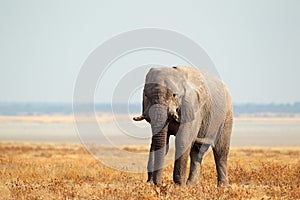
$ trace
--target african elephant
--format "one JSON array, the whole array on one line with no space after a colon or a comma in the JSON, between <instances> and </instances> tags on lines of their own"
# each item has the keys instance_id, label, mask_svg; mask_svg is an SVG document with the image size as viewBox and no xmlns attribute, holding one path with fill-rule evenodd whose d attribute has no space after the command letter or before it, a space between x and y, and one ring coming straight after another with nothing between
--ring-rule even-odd
<instances>
[{"instance_id":1,"label":"african elephant","mask_svg":"<svg viewBox=\"0 0 300 200\"><path fill-rule=\"evenodd\" d=\"M174 183L185 186L186 182L186 171L188 158L190 155L190 169L187 184L196 184L200 182L200 167L203 156L210 146L212 147L217 171L218 181L218 185L228 185L227 170L227 158L229 150L233 119L233 113L230 94L224 83L214 76L203 70L199 70L192 67L171 67L153 68L147 73L143 93L143 112L141 116L132 118L136 121L145 120L151 124L152 134L152 138L147 168L148 172L148 178L147 183L152 181L156 185L162 184L162 172L165 156L169 148L169 139L170 135L175 135L175 161L173 175Z\"/></svg>"}]
</instances>

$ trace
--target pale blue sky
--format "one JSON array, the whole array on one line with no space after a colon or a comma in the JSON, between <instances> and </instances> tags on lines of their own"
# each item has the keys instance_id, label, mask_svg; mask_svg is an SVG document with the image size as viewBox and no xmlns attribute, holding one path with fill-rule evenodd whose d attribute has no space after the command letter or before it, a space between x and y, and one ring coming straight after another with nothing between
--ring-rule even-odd
<instances>
[{"instance_id":1,"label":"pale blue sky","mask_svg":"<svg viewBox=\"0 0 300 200\"><path fill-rule=\"evenodd\" d=\"M215 63L220 75L231 91L235 103L253 102L262 103L282 103L300 101L299 81L300 71L300 1L295 0L217 1L148 1L48 1L35 0L19 1L1 0L0 8L0 102L71 102L76 78L83 62L93 50L103 42L116 34L134 29L146 27L155 27L174 30L191 38L204 48ZM109 91L102 91L104 94ZM108 101L103 99L99 101Z\"/></svg>"}]
</instances>

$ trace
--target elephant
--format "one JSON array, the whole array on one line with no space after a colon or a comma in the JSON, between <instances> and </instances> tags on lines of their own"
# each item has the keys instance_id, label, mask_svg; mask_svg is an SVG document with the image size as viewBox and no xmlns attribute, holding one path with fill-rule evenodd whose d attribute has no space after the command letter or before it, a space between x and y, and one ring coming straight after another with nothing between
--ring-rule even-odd
<instances>
[{"instance_id":1,"label":"elephant","mask_svg":"<svg viewBox=\"0 0 300 200\"><path fill-rule=\"evenodd\" d=\"M217 77L204 70L186 66L177 66L175 67L165 67L151 68L147 74L144 86L143 95L142 113L139 117L134 117L133 120L138 121L145 120L150 123L152 131L151 143L147 168L148 176L147 182L152 182L156 185L162 185L162 175L165 157L169 149L169 139L171 135L175 135L175 160L173 174L173 181L180 186L200 184L200 169L203 157L208 148L212 147L217 173L217 182L218 186L223 185L228 186L227 167L227 159L229 151L233 120L233 111L230 92L223 82ZM188 179L186 180L187 163L190 156L190 169Z\"/></svg>"}]
</instances>

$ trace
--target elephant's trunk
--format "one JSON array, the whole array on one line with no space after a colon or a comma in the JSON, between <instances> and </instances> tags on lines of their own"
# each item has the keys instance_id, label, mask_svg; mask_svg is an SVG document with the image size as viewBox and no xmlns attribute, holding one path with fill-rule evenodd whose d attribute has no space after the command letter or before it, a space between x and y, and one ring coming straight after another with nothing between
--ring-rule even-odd
<instances>
[{"instance_id":1,"label":"elephant's trunk","mask_svg":"<svg viewBox=\"0 0 300 200\"><path fill-rule=\"evenodd\" d=\"M162 180L162 173L164 164L167 145L167 126L164 127L164 128L154 135L153 134L152 139L153 149L152 154L154 157L153 162L154 160L153 171L153 180L154 184L159 185L161 184Z\"/></svg>"},{"instance_id":2,"label":"elephant's trunk","mask_svg":"<svg viewBox=\"0 0 300 200\"><path fill-rule=\"evenodd\" d=\"M148 182L149 180L150 182L153 177L153 182L158 185L161 184L162 174L162 169L164 165L165 156L166 152L167 139L168 125L168 121L167 107L162 106L158 104L154 104L150 109L149 112L149 116L151 121L152 135L152 142L149 156L148 167Z\"/></svg>"}]
</instances>

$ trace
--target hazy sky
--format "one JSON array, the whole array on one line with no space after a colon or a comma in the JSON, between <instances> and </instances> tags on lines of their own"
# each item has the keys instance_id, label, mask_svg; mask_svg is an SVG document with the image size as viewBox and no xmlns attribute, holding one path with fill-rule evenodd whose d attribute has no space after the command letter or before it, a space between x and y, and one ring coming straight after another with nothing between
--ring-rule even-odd
<instances>
[{"instance_id":1,"label":"hazy sky","mask_svg":"<svg viewBox=\"0 0 300 200\"><path fill-rule=\"evenodd\" d=\"M300 1L296 0L218 1L167 1L56 1L27 0L25 1L1 0L0 5L0 102L71 102L76 78L82 64L91 52L103 42L116 34L134 29L146 27L155 27L177 31L191 38L205 49L214 62L222 78L232 92L233 102L238 103L250 102L267 103L271 102L282 103L300 101L299 81L300 71ZM104 94L109 91L102 91Z\"/></svg>"}]
</instances>

